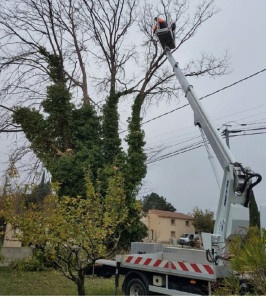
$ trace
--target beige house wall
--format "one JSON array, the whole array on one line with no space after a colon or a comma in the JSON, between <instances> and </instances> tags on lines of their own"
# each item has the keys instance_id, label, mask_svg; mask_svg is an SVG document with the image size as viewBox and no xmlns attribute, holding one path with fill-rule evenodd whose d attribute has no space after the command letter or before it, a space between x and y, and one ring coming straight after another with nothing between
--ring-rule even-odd
<instances>
[{"instance_id":1,"label":"beige house wall","mask_svg":"<svg viewBox=\"0 0 266 300\"><path fill-rule=\"evenodd\" d=\"M10 224L7 224L6 226L6 230L3 245L3 247L21 247L21 242L14 238L15 233Z\"/></svg>"},{"instance_id":2,"label":"beige house wall","mask_svg":"<svg viewBox=\"0 0 266 300\"><path fill-rule=\"evenodd\" d=\"M166 217L162 217L154 214L148 214L145 221L146 225L148 228L148 236L146 240L153 242L158 242L165 243L174 242L178 240L182 234L187 233L195 234L195 229L192 223L192 219L182 219Z\"/></svg>"}]
</instances>

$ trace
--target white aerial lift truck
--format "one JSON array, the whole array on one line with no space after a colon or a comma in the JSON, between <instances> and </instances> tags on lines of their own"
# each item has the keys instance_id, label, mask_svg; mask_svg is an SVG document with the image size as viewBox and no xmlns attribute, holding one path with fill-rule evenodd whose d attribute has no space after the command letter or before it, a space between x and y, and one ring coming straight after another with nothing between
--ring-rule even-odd
<instances>
[{"instance_id":1,"label":"white aerial lift truck","mask_svg":"<svg viewBox=\"0 0 266 300\"><path fill-rule=\"evenodd\" d=\"M118 285L119 274L125 275L123 290L126 295L147 295L153 293L168 295L207 295L211 293L211 283L225 277L229 272L227 243L236 235L244 236L249 225L249 198L251 189L261 181L261 176L242 166L234 157L227 145L213 125L200 103L194 91L171 54L171 49L175 48L173 25L166 28L160 29L158 24L156 34L191 107L194 112L194 123L201 131L206 147L210 144L224 172L222 183L220 189L220 195L213 234L207 233L202 234L204 250L187 249L171 247L163 248L161 244L143 243L132 243L130 255L118 255L115 261L99 260L98 265L105 266L105 275L112 274L112 269L116 271L116 288ZM214 159L209 153L209 157L212 163Z\"/></svg>"}]
</instances>

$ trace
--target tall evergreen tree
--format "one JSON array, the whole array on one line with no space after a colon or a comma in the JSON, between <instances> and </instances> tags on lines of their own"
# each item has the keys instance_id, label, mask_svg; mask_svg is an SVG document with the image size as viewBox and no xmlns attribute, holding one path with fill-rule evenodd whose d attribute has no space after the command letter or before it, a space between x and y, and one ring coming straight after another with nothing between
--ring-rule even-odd
<instances>
[{"instance_id":1,"label":"tall evergreen tree","mask_svg":"<svg viewBox=\"0 0 266 300\"><path fill-rule=\"evenodd\" d=\"M31 203L39 204L43 202L48 194L51 193L51 185L49 181L45 182L45 173L44 171L41 180L41 182L36 186L33 188L32 192L28 195L26 195L26 204Z\"/></svg>"},{"instance_id":2,"label":"tall evergreen tree","mask_svg":"<svg viewBox=\"0 0 266 300\"><path fill-rule=\"evenodd\" d=\"M257 204L255 198L253 190L251 188L250 193L249 211L250 222L250 226L258 226L256 227L260 228L260 212L259 212Z\"/></svg>"},{"instance_id":3,"label":"tall evergreen tree","mask_svg":"<svg viewBox=\"0 0 266 300\"><path fill-rule=\"evenodd\" d=\"M143 208L142 208L144 212L148 212L151 209L161 210L174 212L176 209L172 204L166 201L166 198L163 197L158 195L157 193L152 193L148 195L143 197L143 201L142 202Z\"/></svg>"}]
</instances>

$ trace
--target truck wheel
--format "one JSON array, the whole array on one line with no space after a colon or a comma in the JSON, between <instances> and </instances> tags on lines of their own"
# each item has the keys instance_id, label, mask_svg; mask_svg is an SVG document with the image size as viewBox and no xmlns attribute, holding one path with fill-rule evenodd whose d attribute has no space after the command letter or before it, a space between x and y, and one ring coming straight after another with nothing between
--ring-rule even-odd
<instances>
[{"instance_id":1,"label":"truck wheel","mask_svg":"<svg viewBox=\"0 0 266 300\"><path fill-rule=\"evenodd\" d=\"M125 291L125 295L128 296L143 296L148 295L148 290L146 286L142 280L137 278L132 278L128 283Z\"/></svg>"}]
</instances>

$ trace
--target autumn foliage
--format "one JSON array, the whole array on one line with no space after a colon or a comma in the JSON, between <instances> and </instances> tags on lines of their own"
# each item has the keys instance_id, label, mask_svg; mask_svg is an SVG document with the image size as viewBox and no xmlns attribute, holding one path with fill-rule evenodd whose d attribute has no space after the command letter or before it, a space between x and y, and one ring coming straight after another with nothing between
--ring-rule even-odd
<instances>
[{"instance_id":1,"label":"autumn foliage","mask_svg":"<svg viewBox=\"0 0 266 300\"><path fill-rule=\"evenodd\" d=\"M115 254L122 231L128 226L128 209L126 204L122 177L118 170L113 169L113 175L109 177L107 190L104 196L101 193L101 183L99 179L93 185L88 172L86 178L86 197L73 198L65 196L58 198L59 185L53 184L53 192L48 195L42 204L37 205L32 203L28 208L22 205L19 215L14 212L14 199L12 194L6 195L4 212L7 222L11 223L14 228L18 228L19 232L17 238L22 241L25 245L42 246L47 254L53 259L55 264L62 272L66 277L75 282L78 288L79 295L84 295L84 278L86 270L90 265L94 264L97 259L109 257ZM137 202L136 204L136 210L140 210Z\"/></svg>"}]
</instances>

